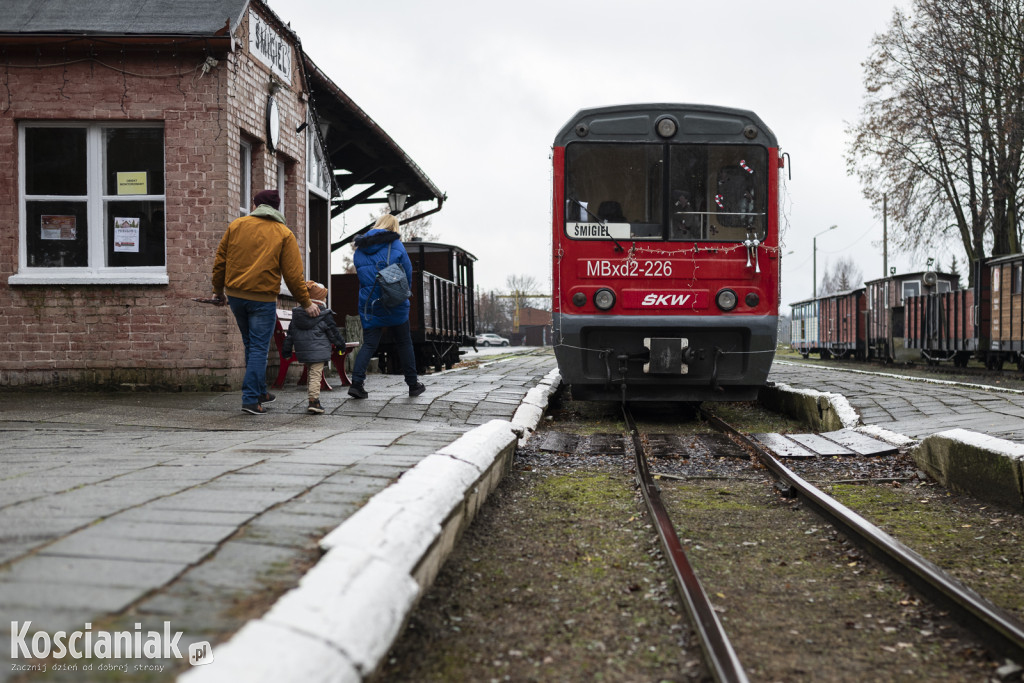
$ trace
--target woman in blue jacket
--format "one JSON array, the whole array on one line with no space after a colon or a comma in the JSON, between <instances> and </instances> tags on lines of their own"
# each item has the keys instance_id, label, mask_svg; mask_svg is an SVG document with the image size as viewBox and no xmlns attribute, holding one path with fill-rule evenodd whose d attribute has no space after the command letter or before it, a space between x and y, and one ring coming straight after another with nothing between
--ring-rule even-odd
<instances>
[{"instance_id":1,"label":"woman in blue jacket","mask_svg":"<svg viewBox=\"0 0 1024 683\"><path fill-rule=\"evenodd\" d=\"M405 380L409 388L409 395L414 397L424 393L425 387L418 379L409 323L410 304L408 300L389 308L384 306L379 300L379 287L374 287L378 270L392 263L400 263L406 273L408 282L412 282L412 264L398 234L399 224L395 215L388 214L378 218L372 229L354 240L355 248L353 260L360 286L358 303L360 320L363 330L363 340L356 357L348 394L353 397L363 399L369 397L364 385L368 364L376 352L384 331L389 329L396 344Z\"/></svg>"}]
</instances>

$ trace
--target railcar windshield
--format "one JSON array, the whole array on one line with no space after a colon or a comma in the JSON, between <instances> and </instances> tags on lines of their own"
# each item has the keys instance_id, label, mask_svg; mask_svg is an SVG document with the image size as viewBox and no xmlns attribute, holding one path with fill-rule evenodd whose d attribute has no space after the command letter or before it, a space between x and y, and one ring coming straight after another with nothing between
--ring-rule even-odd
<instances>
[{"instance_id":1,"label":"railcar windshield","mask_svg":"<svg viewBox=\"0 0 1024 683\"><path fill-rule=\"evenodd\" d=\"M668 240L673 241L740 241L753 238L764 239L767 226L767 149L753 145L647 144L591 143L581 142L567 145L565 168L566 210L566 236L576 239Z\"/></svg>"}]
</instances>

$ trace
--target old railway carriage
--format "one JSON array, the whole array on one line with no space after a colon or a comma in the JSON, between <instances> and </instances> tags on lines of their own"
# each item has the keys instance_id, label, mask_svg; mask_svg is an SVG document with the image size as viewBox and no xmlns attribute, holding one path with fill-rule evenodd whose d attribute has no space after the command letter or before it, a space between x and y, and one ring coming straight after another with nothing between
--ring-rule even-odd
<instances>
[{"instance_id":1,"label":"old railway carriage","mask_svg":"<svg viewBox=\"0 0 1024 683\"><path fill-rule=\"evenodd\" d=\"M778 201L782 159L774 133L753 112L714 106L674 104L636 104L581 110L556 135L553 151L553 294L555 353L563 380L580 399L703 401L753 399L767 378L775 351L779 294Z\"/></svg>"},{"instance_id":2,"label":"old railway carriage","mask_svg":"<svg viewBox=\"0 0 1024 683\"><path fill-rule=\"evenodd\" d=\"M824 295L817 298L791 304L792 316L792 336L791 347L806 358L811 353L819 353L822 359L833 357L862 359L866 357L867 346L866 341L866 310L865 287Z\"/></svg>"},{"instance_id":3,"label":"old railway carriage","mask_svg":"<svg viewBox=\"0 0 1024 683\"><path fill-rule=\"evenodd\" d=\"M413 277L410 286L412 292L409 322L417 364L417 371L422 375L429 367L435 370L450 369L460 358L460 346L474 345L476 336L473 300L474 282L473 267L476 257L460 247L439 243L411 240L403 242L412 263ZM346 318L358 316L358 279L356 273L332 274L332 300L339 325L344 327ZM382 371L394 374L401 371L396 345L387 331L376 353Z\"/></svg>"}]
</instances>

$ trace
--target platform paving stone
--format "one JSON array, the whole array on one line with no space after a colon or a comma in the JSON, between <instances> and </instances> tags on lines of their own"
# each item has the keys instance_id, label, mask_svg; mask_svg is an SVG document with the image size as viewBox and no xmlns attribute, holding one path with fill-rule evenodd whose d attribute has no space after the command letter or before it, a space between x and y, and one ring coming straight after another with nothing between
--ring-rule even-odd
<instances>
[{"instance_id":1,"label":"platform paving stone","mask_svg":"<svg viewBox=\"0 0 1024 683\"><path fill-rule=\"evenodd\" d=\"M284 385L266 416L248 416L240 411L240 393L113 393L7 392L0 394L0 609L0 633L10 630L10 620L32 620L34 629L77 630L89 621L95 628L132 629L135 623L151 624L156 631L165 619L185 633L180 644L205 640L220 642L268 607L266 591L292 588L319 554L317 542L415 464L485 421L511 418L527 393L556 366L551 350L527 350L507 359L423 377L427 393L410 399L402 377L371 375L367 380L371 400L352 400L342 388L320 394L328 414L307 415L305 386ZM0 682L10 677L10 649L0 646Z\"/></svg>"}]
</instances>

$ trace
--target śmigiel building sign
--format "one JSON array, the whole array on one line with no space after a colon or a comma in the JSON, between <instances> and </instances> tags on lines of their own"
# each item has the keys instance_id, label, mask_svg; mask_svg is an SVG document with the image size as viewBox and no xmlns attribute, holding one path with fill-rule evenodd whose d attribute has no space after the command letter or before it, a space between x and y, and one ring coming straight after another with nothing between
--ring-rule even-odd
<instances>
[{"instance_id":1,"label":"\u015bmigiel building sign","mask_svg":"<svg viewBox=\"0 0 1024 683\"><path fill-rule=\"evenodd\" d=\"M270 67L274 73L284 79L286 83L291 84L292 72L292 46L286 41L251 9L249 15L249 51L261 61Z\"/></svg>"}]
</instances>

